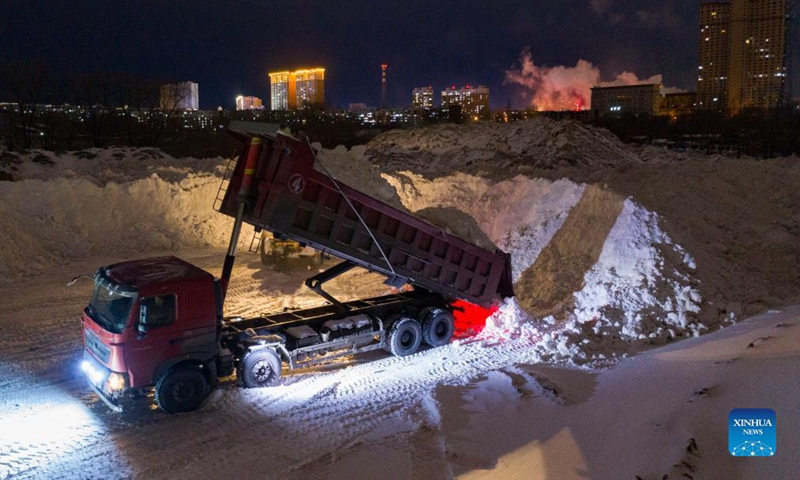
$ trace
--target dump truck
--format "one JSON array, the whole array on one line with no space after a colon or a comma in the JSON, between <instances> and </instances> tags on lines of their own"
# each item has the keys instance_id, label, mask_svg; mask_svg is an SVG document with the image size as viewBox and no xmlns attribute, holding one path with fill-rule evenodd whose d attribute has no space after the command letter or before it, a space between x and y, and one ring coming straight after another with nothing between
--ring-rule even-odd
<instances>
[{"instance_id":1,"label":"dump truck","mask_svg":"<svg viewBox=\"0 0 800 480\"><path fill-rule=\"evenodd\" d=\"M416 353L422 343L435 348L449 343L454 331L454 312L457 302L486 306L513 295L509 254L483 249L336 180L320 163L307 139L277 134L230 131L243 145L240 156L232 160L214 206L220 213L234 218L230 241L220 277L173 256L128 261L101 267L93 276L94 292L82 315L82 331L85 348L81 366L93 391L114 411L135 407L135 397L153 393L158 406L169 414L197 409L220 379L235 375L245 389L278 384L283 372L313 366L346 355L380 349L398 357ZM243 224L342 260L307 279L304 284L326 300L322 306L249 317L223 317L224 304ZM324 289L325 283L358 266L384 276L391 294L342 302Z\"/></svg>"}]
</instances>

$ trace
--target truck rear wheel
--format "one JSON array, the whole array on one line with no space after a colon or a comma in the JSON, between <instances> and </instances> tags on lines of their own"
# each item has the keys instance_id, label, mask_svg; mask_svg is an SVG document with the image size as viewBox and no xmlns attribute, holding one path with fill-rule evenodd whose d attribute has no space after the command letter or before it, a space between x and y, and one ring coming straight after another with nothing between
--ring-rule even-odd
<instances>
[{"instance_id":1,"label":"truck rear wheel","mask_svg":"<svg viewBox=\"0 0 800 480\"><path fill-rule=\"evenodd\" d=\"M155 387L155 399L159 407L166 412L171 414L192 411L196 409L209 393L209 385L205 375L199 368L192 366L179 366L170 370L160 378Z\"/></svg>"},{"instance_id":2,"label":"truck rear wheel","mask_svg":"<svg viewBox=\"0 0 800 480\"><path fill-rule=\"evenodd\" d=\"M422 340L422 332L419 323L413 319L408 317L401 317L393 323L389 329L385 342L384 349L395 356L406 356L415 353L419 347Z\"/></svg>"},{"instance_id":3,"label":"truck rear wheel","mask_svg":"<svg viewBox=\"0 0 800 480\"><path fill-rule=\"evenodd\" d=\"M438 347L448 344L454 332L454 317L449 311L437 308L432 310L423 318L422 329L422 337L425 343L433 347Z\"/></svg>"},{"instance_id":4,"label":"truck rear wheel","mask_svg":"<svg viewBox=\"0 0 800 480\"><path fill-rule=\"evenodd\" d=\"M279 381L281 374L281 361L277 353L270 348L263 348L263 349L252 351L245 355L239 366L238 375L244 387L249 388L259 388L274 385Z\"/></svg>"}]
</instances>

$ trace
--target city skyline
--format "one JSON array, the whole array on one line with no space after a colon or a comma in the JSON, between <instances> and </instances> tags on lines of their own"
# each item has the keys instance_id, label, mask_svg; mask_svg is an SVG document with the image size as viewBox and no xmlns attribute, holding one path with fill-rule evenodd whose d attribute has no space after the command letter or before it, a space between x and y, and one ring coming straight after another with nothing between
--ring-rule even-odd
<instances>
[{"instance_id":1,"label":"city skyline","mask_svg":"<svg viewBox=\"0 0 800 480\"><path fill-rule=\"evenodd\" d=\"M6 46L0 53L0 61L43 60L58 75L99 71L120 71L178 82L189 78L201 85L200 108L228 107L240 93L269 98L268 72L299 68L305 64L325 65L329 73L326 79L326 102L333 107L359 103L378 106L381 101L381 64L388 63L387 106L407 106L409 94L418 85L433 85L437 91L450 85L483 84L492 90L492 108L504 107L510 100L515 109L532 106L538 76L515 82L509 72L522 71L526 57L540 70L571 71L575 76L593 68L599 80L611 82L622 76L644 80L660 75L666 86L695 91L698 56L696 44L700 1L667 0L656 5L646 1L572 0L557 3L538 1L521 4L509 1L472 5L446 1L433 3L389 1L380 10L363 1L342 3L317 0L301 4L307 15L296 15L299 4L290 1L272 5L249 1L235 8L204 0L161 5L151 0L105 4L79 0L68 5L34 0L0 7L0 41ZM794 65L796 94L798 60L795 48ZM286 22L267 21L280 18L292 19Z\"/></svg>"}]
</instances>

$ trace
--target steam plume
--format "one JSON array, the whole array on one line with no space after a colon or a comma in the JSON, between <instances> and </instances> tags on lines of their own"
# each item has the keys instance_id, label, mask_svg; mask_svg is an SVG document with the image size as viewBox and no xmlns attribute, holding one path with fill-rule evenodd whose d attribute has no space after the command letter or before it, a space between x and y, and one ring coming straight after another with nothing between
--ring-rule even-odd
<instances>
[{"instance_id":1,"label":"steam plume","mask_svg":"<svg viewBox=\"0 0 800 480\"><path fill-rule=\"evenodd\" d=\"M578 110L591 108L591 88L597 86L615 86L657 83L662 84L662 75L656 75L641 80L632 72L621 72L611 81L602 81L600 70L589 61L579 60L574 67L565 66L541 67L535 64L528 48L524 48L520 56L520 65L506 71L504 83L523 87L523 97L529 106L538 110ZM678 89L670 88L670 92Z\"/></svg>"}]
</instances>

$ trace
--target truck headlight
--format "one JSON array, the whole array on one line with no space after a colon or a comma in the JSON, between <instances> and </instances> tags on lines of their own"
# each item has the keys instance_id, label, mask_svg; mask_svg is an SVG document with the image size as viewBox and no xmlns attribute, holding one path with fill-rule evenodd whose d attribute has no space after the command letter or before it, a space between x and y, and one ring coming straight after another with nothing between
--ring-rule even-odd
<instances>
[{"instance_id":1,"label":"truck headlight","mask_svg":"<svg viewBox=\"0 0 800 480\"><path fill-rule=\"evenodd\" d=\"M126 388L126 380L125 375L117 372L112 372L107 379L105 385L105 390L110 393L114 393L122 391Z\"/></svg>"},{"instance_id":2,"label":"truck headlight","mask_svg":"<svg viewBox=\"0 0 800 480\"><path fill-rule=\"evenodd\" d=\"M81 364L81 369L84 371L91 382L96 385L100 383L104 374L101 370L97 369L91 362L84 360Z\"/></svg>"}]
</instances>

